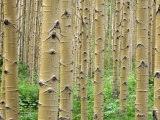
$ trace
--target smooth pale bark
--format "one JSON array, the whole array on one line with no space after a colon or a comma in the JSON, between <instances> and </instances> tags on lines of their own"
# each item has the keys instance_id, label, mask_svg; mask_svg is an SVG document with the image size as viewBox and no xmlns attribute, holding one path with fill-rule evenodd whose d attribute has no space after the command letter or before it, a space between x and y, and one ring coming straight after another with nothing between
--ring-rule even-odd
<instances>
[{"instance_id":1,"label":"smooth pale bark","mask_svg":"<svg viewBox=\"0 0 160 120\"><path fill-rule=\"evenodd\" d=\"M73 82L76 82L76 58L77 60L76 51L76 35L75 37L76 33L76 23L75 18L78 17L74 15L76 14L77 16L76 11L76 5L75 0L70 0L73 2L71 3L72 5L71 9L72 7L72 16L71 14L72 18L72 27L71 25L72 29L72 34L73 32L72 37L73 41L73 45L72 48L73 46L72 50L73 62Z\"/></svg>"},{"instance_id":2,"label":"smooth pale bark","mask_svg":"<svg viewBox=\"0 0 160 120\"><path fill-rule=\"evenodd\" d=\"M132 72L132 58L133 60L132 55L133 50L132 52L133 47L133 43L132 45L134 39L133 38L133 30L134 26L133 21L134 21L133 14L133 9L131 1L130 4L130 14L129 19L130 17L129 22L130 26L129 33L130 34L129 39L129 62L128 66L129 70L129 74L133 73Z\"/></svg>"},{"instance_id":3,"label":"smooth pale bark","mask_svg":"<svg viewBox=\"0 0 160 120\"><path fill-rule=\"evenodd\" d=\"M90 0L90 8L89 13L90 11L89 18L89 27L90 25L89 30L89 66L88 70L89 68L88 78L89 76L91 80L93 73L92 75L93 69L92 70L93 67L93 53L94 55L93 51L92 47L93 49L93 31L94 21L93 23L94 19L93 16L94 12L94 8L93 3L94 5L94 0Z\"/></svg>"},{"instance_id":4,"label":"smooth pale bark","mask_svg":"<svg viewBox=\"0 0 160 120\"><path fill-rule=\"evenodd\" d=\"M94 114L93 119L96 120L103 120L103 94L103 85L104 67L104 53L105 29L104 25L105 19L104 10L105 12L105 1L103 0L96 0L95 5L95 38L95 47L94 66Z\"/></svg>"},{"instance_id":5,"label":"smooth pale bark","mask_svg":"<svg viewBox=\"0 0 160 120\"><path fill-rule=\"evenodd\" d=\"M159 37L160 31L160 12L159 10L160 8L159 3L160 5L160 0L157 0L156 3L156 11L159 11L157 12L156 13L156 18L155 22L156 20L155 25L156 26L155 29L156 27L155 32L155 64L154 68L155 66L154 71L154 101L153 116L153 120L159 120L160 118L160 50L159 52L160 48L160 35Z\"/></svg>"},{"instance_id":6,"label":"smooth pale bark","mask_svg":"<svg viewBox=\"0 0 160 120\"><path fill-rule=\"evenodd\" d=\"M109 7L110 11L109 18L109 31L108 29L109 33L108 44L108 66L107 64L108 70L110 68L111 56L111 48L112 34L112 29L111 31L112 25L112 8L110 5L110 9Z\"/></svg>"},{"instance_id":7,"label":"smooth pale bark","mask_svg":"<svg viewBox=\"0 0 160 120\"><path fill-rule=\"evenodd\" d=\"M152 74L152 45L151 32L151 22L152 18L151 9L151 0L148 0L148 56L149 70L149 74Z\"/></svg>"},{"instance_id":8,"label":"smooth pale bark","mask_svg":"<svg viewBox=\"0 0 160 120\"><path fill-rule=\"evenodd\" d=\"M24 51L25 52L24 48L25 44L24 45L25 33L25 23L26 9L26 0L23 0L23 5L22 9L23 7L22 12L22 26L21 24L22 30L22 34L21 32L22 36L21 35L22 42L22 46L21 51L22 49L22 56L21 54L22 58L22 61L24 61L24 53L25 55Z\"/></svg>"},{"instance_id":9,"label":"smooth pale bark","mask_svg":"<svg viewBox=\"0 0 160 120\"><path fill-rule=\"evenodd\" d=\"M119 94L118 84L118 80L119 72L118 73L119 67L119 61L120 47L121 31L121 8L122 4L121 0L116 0L116 4L115 23L114 35L113 48L113 96L114 98L118 98Z\"/></svg>"},{"instance_id":10,"label":"smooth pale bark","mask_svg":"<svg viewBox=\"0 0 160 120\"><path fill-rule=\"evenodd\" d=\"M37 58L38 56L37 61L38 59L37 64L38 67L37 68L37 75L38 73L37 81L39 81L40 65L40 60L41 54L40 56L41 48L40 48L42 41L41 43L42 39L42 18L41 20L42 16L42 0L39 0L39 4L38 15L38 19L37 17L38 21L38 36L37 36L39 41L37 45L38 49L37 55L38 53Z\"/></svg>"},{"instance_id":11,"label":"smooth pale bark","mask_svg":"<svg viewBox=\"0 0 160 120\"><path fill-rule=\"evenodd\" d=\"M3 57L3 62L2 73L1 80L2 78L1 85L1 90L0 105L0 118L4 119L5 120L6 116L5 111L5 76L4 72L5 68L5 60L4 62L5 58L4 60L5 52L5 46L3 46L0 48L4 50L1 51L3 52L2 55L3 53L2 59ZM5 20L4 19L4 9L2 4L3 2L3 0L0 1L1 3L0 7L1 15L0 17L1 21ZM0 39L4 41L3 42L2 46L3 44L7 44L5 43L4 42L7 42L2 38L4 38L4 34L2 34L3 30L3 26L4 26L3 22L0 23L1 28L0 26L1 34L1 38Z\"/></svg>"},{"instance_id":12,"label":"smooth pale bark","mask_svg":"<svg viewBox=\"0 0 160 120\"><path fill-rule=\"evenodd\" d=\"M39 101L38 116L38 120L48 120L46 119L57 120L58 118L58 96L59 68L59 39L60 35L59 34L60 30L59 28L60 22L58 21L59 17L59 1L57 0L46 0L48 1L43 1L42 6L43 4L43 9L42 14L43 12L42 21L42 35L41 54L40 68L39 81Z\"/></svg>"},{"instance_id":13,"label":"smooth pale bark","mask_svg":"<svg viewBox=\"0 0 160 120\"><path fill-rule=\"evenodd\" d=\"M151 26L152 24L151 28L151 32L152 46L152 74L154 74L155 58L155 29L156 29L155 25L156 19L156 4L155 0L152 0L152 21Z\"/></svg>"},{"instance_id":14,"label":"smooth pale bark","mask_svg":"<svg viewBox=\"0 0 160 120\"><path fill-rule=\"evenodd\" d=\"M81 84L80 82L81 86L80 88L81 90L81 119L83 120L87 120L88 118L88 106L87 99L88 101L87 92L87 81L88 71L89 55L89 40L88 38L89 34L88 36L89 30L88 32L89 28L89 0L84 0L82 4L83 4L82 11L83 9L83 16L81 21L82 27L82 40L81 57Z\"/></svg>"},{"instance_id":15,"label":"smooth pale bark","mask_svg":"<svg viewBox=\"0 0 160 120\"><path fill-rule=\"evenodd\" d=\"M30 80L30 85L33 85L33 81L34 69L34 61L35 47L35 41L34 37L35 31L34 26L36 25L34 24L35 18L35 3L34 5L35 1L36 0L31 0L31 4L30 2L31 6L31 10L30 19L30 30L29 28L30 33L29 36L30 34L29 39L29 74L30 78L29 82Z\"/></svg>"},{"instance_id":16,"label":"smooth pale bark","mask_svg":"<svg viewBox=\"0 0 160 120\"><path fill-rule=\"evenodd\" d=\"M104 67L107 67L105 66L109 67L107 66L108 61L107 57L106 57L108 53L107 52L106 46L108 43L107 44L108 40L108 28L109 30L108 26L109 27L108 23L109 19L109 12L108 14L109 9L108 4L108 0L104 0L105 4L104 17L105 17L104 26L105 32L105 36L104 40L105 38L104 45Z\"/></svg>"},{"instance_id":17,"label":"smooth pale bark","mask_svg":"<svg viewBox=\"0 0 160 120\"><path fill-rule=\"evenodd\" d=\"M120 115L123 115L126 111L127 95L127 85L128 81L129 65L128 67L129 61L129 45L130 47L129 40L130 31L129 27L130 9L130 1L128 0L124 0L122 12L122 31L121 48L121 68L120 77L121 75L120 84Z\"/></svg>"},{"instance_id":18,"label":"smooth pale bark","mask_svg":"<svg viewBox=\"0 0 160 120\"><path fill-rule=\"evenodd\" d=\"M39 47L40 43L39 34L39 18L40 4L40 0L36 0L35 3L36 1L35 5L36 3L36 8L35 15L36 19L35 17L35 30L36 32L34 37L35 41L35 63L36 69L38 72L39 64L39 56L38 58L39 54L39 50L40 52Z\"/></svg>"},{"instance_id":19,"label":"smooth pale bark","mask_svg":"<svg viewBox=\"0 0 160 120\"><path fill-rule=\"evenodd\" d=\"M0 60L2 60L3 52L3 46L2 33L2 25L0 21L0 56ZM2 17L3 18L2 16L3 14L2 8L3 4L2 6L2 0L0 0L0 20L1 22L2 21L3 21Z\"/></svg>"},{"instance_id":20,"label":"smooth pale bark","mask_svg":"<svg viewBox=\"0 0 160 120\"><path fill-rule=\"evenodd\" d=\"M37 45L39 41L38 40L38 35L37 37L38 29L37 21L38 17L38 10L39 0L34 0L34 25L33 34L34 46L33 50L34 48L33 53L34 51L33 57L34 65L33 65L36 69L37 71L37 64L38 66L37 61L38 61L37 58L37 51L38 51L37 47L38 49Z\"/></svg>"},{"instance_id":21,"label":"smooth pale bark","mask_svg":"<svg viewBox=\"0 0 160 120\"><path fill-rule=\"evenodd\" d=\"M135 58L136 50L136 30L137 26L136 19L136 0L133 0L132 3L132 8L133 14L132 18L133 22L133 35L132 40L133 38L132 43L132 58Z\"/></svg>"},{"instance_id":22,"label":"smooth pale bark","mask_svg":"<svg viewBox=\"0 0 160 120\"><path fill-rule=\"evenodd\" d=\"M5 76L3 71L5 70L4 62L4 58L3 60L3 64L2 73L2 78L1 87L1 91L0 104L0 118L3 120L5 120L6 115L5 112ZM5 46L4 45L4 47L5 47ZM3 55L4 55L4 54L3 53Z\"/></svg>"},{"instance_id":23,"label":"smooth pale bark","mask_svg":"<svg viewBox=\"0 0 160 120\"><path fill-rule=\"evenodd\" d=\"M80 99L81 97L81 91L80 87L81 89L80 85L81 81L80 83L81 79L81 53L82 43L81 45L82 41L82 23L81 25L82 20L80 18L78 21L79 23L79 25L78 30L79 28L78 38L79 42L78 40L78 79L77 86L78 84L77 88L78 94L77 93L77 98ZM81 2L78 2L78 13L79 19L80 17L83 13L82 8L83 7Z\"/></svg>"},{"instance_id":24,"label":"smooth pale bark","mask_svg":"<svg viewBox=\"0 0 160 120\"><path fill-rule=\"evenodd\" d=\"M5 90L6 114L6 120L14 119L15 120L19 120L19 105L18 86L18 54L17 35L16 16L16 0L4 0L4 38L5 54L4 58L5 60L4 64L5 66L5 70L3 71L5 75Z\"/></svg>"},{"instance_id":25,"label":"smooth pale bark","mask_svg":"<svg viewBox=\"0 0 160 120\"><path fill-rule=\"evenodd\" d=\"M72 1L70 0L62 0L61 3L61 22L60 20L61 25L61 29L60 46L60 105L59 109L60 109L59 115L59 119L63 120L64 119L70 119L72 120L72 99L73 81L73 65L72 50L73 46L72 48L72 12L71 5Z\"/></svg>"},{"instance_id":26,"label":"smooth pale bark","mask_svg":"<svg viewBox=\"0 0 160 120\"><path fill-rule=\"evenodd\" d=\"M27 67L28 61L28 50L29 36L29 24L30 18L29 20L30 12L30 0L26 0L26 11L25 24L25 29L24 42L24 52L23 56L24 54L23 59L23 66L26 67Z\"/></svg>"},{"instance_id":27,"label":"smooth pale bark","mask_svg":"<svg viewBox=\"0 0 160 120\"><path fill-rule=\"evenodd\" d=\"M137 80L136 93L135 110L135 119L138 120L147 120L148 116L148 80L148 69L149 71L148 62L148 0L137 0L137 37L136 54L136 64Z\"/></svg>"},{"instance_id":28,"label":"smooth pale bark","mask_svg":"<svg viewBox=\"0 0 160 120\"><path fill-rule=\"evenodd\" d=\"M22 41L21 40L21 14L22 16L21 12L22 14L21 10L22 12L21 5L22 0L17 0L16 3L17 12L16 10L17 16L17 23L18 37L18 58L20 62L21 58L21 47L22 49L21 45Z\"/></svg>"}]
</instances>

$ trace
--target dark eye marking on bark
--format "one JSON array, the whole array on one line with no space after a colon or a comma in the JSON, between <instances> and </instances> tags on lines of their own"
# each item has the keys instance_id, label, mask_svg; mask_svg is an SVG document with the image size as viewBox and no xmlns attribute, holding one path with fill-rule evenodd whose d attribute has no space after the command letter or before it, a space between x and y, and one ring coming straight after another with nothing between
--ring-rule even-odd
<instances>
[{"instance_id":1,"label":"dark eye marking on bark","mask_svg":"<svg viewBox=\"0 0 160 120\"><path fill-rule=\"evenodd\" d=\"M60 22L58 21L57 20L54 24L53 28L48 31L50 32L55 29L60 29L60 33L61 33Z\"/></svg>"},{"instance_id":2,"label":"dark eye marking on bark","mask_svg":"<svg viewBox=\"0 0 160 120\"><path fill-rule=\"evenodd\" d=\"M154 76L154 77L159 78L160 78L160 72L158 71L157 71Z\"/></svg>"},{"instance_id":3,"label":"dark eye marking on bark","mask_svg":"<svg viewBox=\"0 0 160 120\"><path fill-rule=\"evenodd\" d=\"M98 68L94 71L97 72L101 72L101 70L97 67Z\"/></svg>"},{"instance_id":4,"label":"dark eye marking on bark","mask_svg":"<svg viewBox=\"0 0 160 120\"><path fill-rule=\"evenodd\" d=\"M58 39L60 41L57 35L56 36L56 32L53 32L45 41L51 38L54 39Z\"/></svg>"},{"instance_id":5,"label":"dark eye marking on bark","mask_svg":"<svg viewBox=\"0 0 160 120\"><path fill-rule=\"evenodd\" d=\"M70 87L69 86L65 86L65 88L60 92L69 91L71 92L72 91Z\"/></svg>"},{"instance_id":6,"label":"dark eye marking on bark","mask_svg":"<svg viewBox=\"0 0 160 120\"><path fill-rule=\"evenodd\" d=\"M63 16L70 17L71 17L71 16L68 11L65 10L61 17Z\"/></svg>"},{"instance_id":7,"label":"dark eye marking on bark","mask_svg":"<svg viewBox=\"0 0 160 120\"><path fill-rule=\"evenodd\" d=\"M6 26L10 25L15 28L13 24L9 22L10 21L6 19L5 18L4 23Z\"/></svg>"},{"instance_id":8,"label":"dark eye marking on bark","mask_svg":"<svg viewBox=\"0 0 160 120\"><path fill-rule=\"evenodd\" d=\"M98 114L94 114L94 119L97 119L98 118Z\"/></svg>"},{"instance_id":9,"label":"dark eye marking on bark","mask_svg":"<svg viewBox=\"0 0 160 120\"><path fill-rule=\"evenodd\" d=\"M142 67L143 68L148 67L144 61L142 61L140 65L137 67Z\"/></svg>"},{"instance_id":10,"label":"dark eye marking on bark","mask_svg":"<svg viewBox=\"0 0 160 120\"><path fill-rule=\"evenodd\" d=\"M10 73L6 70L4 70L4 73L6 74Z\"/></svg>"}]
</instances>

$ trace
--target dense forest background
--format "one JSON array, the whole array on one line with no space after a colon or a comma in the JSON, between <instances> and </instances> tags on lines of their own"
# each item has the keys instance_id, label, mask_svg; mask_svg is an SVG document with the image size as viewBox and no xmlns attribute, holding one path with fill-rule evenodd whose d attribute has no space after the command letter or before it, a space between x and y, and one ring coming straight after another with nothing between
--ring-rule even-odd
<instances>
[{"instance_id":1,"label":"dense forest background","mask_svg":"<svg viewBox=\"0 0 160 120\"><path fill-rule=\"evenodd\" d=\"M134 120L160 120L160 94L159 90L160 80L160 67L159 65L160 55L159 51L160 47L159 43L160 37L160 9L160 0L0 0L0 80L1 84L0 105L0 119L5 120L11 119L16 120L69 120Z\"/></svg>"}]
</instances>

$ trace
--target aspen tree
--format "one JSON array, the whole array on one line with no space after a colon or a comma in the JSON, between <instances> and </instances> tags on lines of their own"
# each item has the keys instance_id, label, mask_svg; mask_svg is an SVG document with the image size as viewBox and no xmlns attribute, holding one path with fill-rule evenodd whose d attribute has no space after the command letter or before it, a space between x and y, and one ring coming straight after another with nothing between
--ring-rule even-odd
<instances>
[{"instance_id":1,"label":"aspen tree","mask_svg":"<svg viewBox=\"0 0 160 120\"><path fill-rule=\"evenodd\" d=\"M25 24L26 10L26 0L23 0L23 4L22 17L22 39L21 37L22 41L22 49L21 47L22 51L22 56L21 54L22 58L22 61L24 61L24 56L25 52L24 54L25 50L24 51L25 47L23 46L25 46L24 42L25 36Z\"/></svg>"},{"instance_id":2,"label":"aspen tree","mask_svg":"<svg viewBox=\"0 0 160 120\"><path fill-rule=\"evenodd\" d=\"M72 1L70 0L62 0L61 3L61 22L60 20L61 26L61 30L60 47L60 106L59 119L72 119L72 99L73 81L73 67L72 50L72 15L71 17L72 13L71 5Z\"/></svg>"},{"instance_id":3,"label":"aspen tree","mask_svg":"<svg viewBox=\"0 0 160 120\"><path fill-rule=\"evenodd\" d=\"M135 110L135 119L138 120L147 120L148 116L147 106L148 104L148 0L137 0L137 37L136 54L136 64L137 80L136 93Z\"/></svg>"},{"instance_id":4,"label":"aspen tree","mask_svg":"<svg viewBox=\"0 0 160 120\"><path fill-rule=\"evenodd\" d=\"M34 62L35 48L35 41L34 37L35 33L35 28L34 30L35 26L34 28L35 24L34 25L35 20L35 0L31 0L31 7L30 22L30 27L29 42L29 71L30 75L29 73L30 79L30 85L34 84L33 83L34 68Z\"/></svg>"},{"instance_id":5,"label":"aspen tree","mask_svg":"<svg viewBox=\"0 0 160 120\"><path fill-rule=\"evenodd\" d=\"M92 50L93 52L92 48L93 44L92 46L93 32L93 24L94 26L93 17L93 13L94 9L93 6L94 0L90 0L89 3L90 1L89 15L89 31L90 29L89 34L89 56L88 54L89 58L88 63L89 61L88 70L89 70L88 73L88 78L89 76L91 80L92 77L92 70L93 56L94 52L93 54Z\"/></svg>"},{"instance_id":6,"label":"aspen tree","mask_svg":"<svg viewBox=\"0 0 160 120\"><path fill-rule=\"evenodd\" d=\"M38 69L38 59L39 45L39 41L40 43L39 37L38 39L39 35L38 37L39 34L39 33L38 29L39 31L38 27L39 29L38 24L39 21L38 20L39 14L38 16L39 11L39 7L40 9L39 4L40 6L39 1L41 0L35 0L35 4L34 2L35 6L35 18L34 25L35 23L34 30L35 30L34 33L35 49L34 47L35 51L34 58L35 68Z\"/></svg>"},{"instance_id":7,"label":"aspen tree","mask_svg":"<svg viewBox=\"0 0 160 120\"><path fill-rule=\"evenodd\" d=\"M156 28L155 26L156 29L155 30L156 34L155 35L156 40L155 41L155 64L154 68L155 66L154 71L154 103L153 116L153 120L159 120L160 118L160 100L159 98L160 94L159 90L160 80L160 61L159 63L160 57L160 51L159 53L160 45L160 35L159 37L160 29L160 8L159 3L160 5L160 0L157 0L156 3L156 16L155 14L156 19L155 22L156 20L155 24Z\"/></svg>"},{"instance_id":8,"label":"aspen tree","mask_svg":"<svg viewBox=\"0 0 160 120\"><path fill-rule=\"evenodd\" d=\"M1 17L1 24L0 22L1 29L0 27L1 33L1 39L3 42L4 45L1 47L3 48L2 53L3 51L2 55L3 53L2 59L3 57L2 61L3 59L2 75L1 88L1 94L0 97L1 95L0 99L1 97L0 102L0 118L3 120L4 119L5 120L6 116L5 111L5 76L4 72L5 68L5 58L4 60L5 54L5 46L3 46L7 43L4 43L7 41L4 41L4 34L2 34L4 31L3 32L4 28L3 30L4 25L2 21L4 21L4 11L3 0L1 0L1 5L0 3L1 9L0 7L1 14L0 19Z\"/></svg>"},{"instance_id":9,"label":"aspen tree","mask_svg":"<svg viewBox=\"0 0 160 120\"><path fill-rule=\"evenodd\" d=\"M120 45L121 29L121 7L122 5L121 0L116 0L116 9L115 13L116 11L115 16L115 24L114 28L115 26L114 34L113 53L113 96L114 98L118 98L119 93L118 86L118 78L119 74L118 76L119 62Z\"/></svg>"},{"instance_id":10,"label":"aspen tree","mask_svg":"<svg viewBox=\"0 0 160 120\"><path fill-rule=\"evenodd\" d=\"M90 30L89 28L90 32L90 36L89 47L89 52L90 50L89 55L89 59L90 57L89 62L89 74L88 74L90 77L91 79L93 77L94 65L94 29L95 31L94 27L95 19L94 21L95 7L95 0L91 0L90 3L90 21L89 19L90 23Z\"/></svg>"},{"instance_id":11,"label":"aspen tree","mask_svg":"<svg viewBox=\"0 0 160 120\"><path fill-rule=\"evenodd\" d=\"M152 47L152 74L154 74L155 58L155 31L156 27L155 29L156 14L156 4L155 0L152 0L152 18L151 31Z\"/></svg>"},{"instance_id":12,"label":"aspen tree","mask_svg":"<svg viewBox=\"0 0 160 120\"><path fill-rule=\"evenodd\" d=\"M148 0L148 56L149 70L149 74L152 74L152 45L151 32L151 20L152 16L151 11L151 0Z\"/></svg>"},{"instance_id":13,"label":"aspen tree","mask_svg":"<svg viewBox=\"0 0 160 120\"><path fill-rule=\"evenodd\" d=\"M18 87L18 59L17 40L16 17L16 0L4 0L4 22L3 20L4 26L4 37L5 45L4 43L5 49L5 54L4 58L5 60L4 64L5 66L5 70L3 71L5 75L5 97L6 107L5 105L6 111L6 120L14 119L15 120L19 120L19 110Z\"/></svg>"},{"instance_id":14,"label":"aspen tree","mask_svg":"<svg viewBox=\"0 0 160 120\"><path fill-rule=\"evenodd\" d=\"M38 31L37 33L38 29L37 23L37 19L38 15L37 17L38 7L38 1L40 0L34 0L34 14L33 18L34 16L33 27L33 42L34 40L33 46L34 44L33 48L34 50L33 51L34 55L33 53L33 59L32 59L34 64L33 65L37 70L37 66L35 65L37 65L37 61L36 57L37 53L36 55L37 49L36 50L37 46L36 45L38 40L37 39L37 35Z\"/></svg>"},{"instance_id":15,"label":"aspen tree","mask_svg":"<svg viewBox=\"0 0 160 120\"><path fill-rule=\"evenodd\" d=\"M110 6L109 10L110 8L109 20L109 31L108 29L109 33L108 44L108 65L107 66L109 70L110 67L110 59L111 55L110 57L111 50L111 46L112 34L112 29L111 31L112 25L112 7Z\"/></svg>"},{"instance_id":16,"label":"aspen tree","mask_svg":"<svg viewBox=\"0 0 160 120\"><path fill-rule=\"evenodd\" d=\"M78 90L77 98L80 99L81 97L81 90L80 87L81 89L80 85L81 81L80 83L81 79L81 75L80 77L81 73L81 53L82 43L81 45L82 41L82 23L81 25L82 21L80 18L78 22L79 22L79 26L78 29L79 27L78 40L79 40L78 43L78 86L77 90ZM79 19L80 17L83 13L82 9L83 5L82 7L82 2L78 2L78 13Z\"/></svg>"},{"instance_id":17,"label":"aspen tree","mask_svg":"<svg viewBox=\"0 0 160 120\"><path fill-rule=\"evenodd\" d=\"M105 19L104 24L105 34L104 41L105 39L104 44L104 68L107 64L108 60L106 57L106 52L107 54L106 49L106 44L109 44L107 43L108 41L107 42L108 38L107 36L108 30L108 23L109 19L108 8L108 0L104 0L105 4L104 11L104 15Z\"/></svg>"},{"instance_id":18,"label":"aspen tree","mask_svg":"<svg viewBox=\"0 0 160 120\"><path fill-rule=\"evenodd\" d=\"M88 66L89 60L88 62L89 56L89 38L88 40L89 26L88 28L89 24L89 0L84 0L82 4L83 4L82 11L83 9L83 18L81 18L82 30L82 40L81 57L81 82L80 84L81 88L80 86L81 92L81 119L83 120L87 120L88 118L88 106L87 99L88 101L87 92L87 82L88 70Z\"/></svg>"},{"instance_id":19,"label":"aspen tree","mask_svg":"<svg viewBox=\"0 0 160 120\"><path fill-rule=\"evenodd\" d=\"M74 75L73 73L73 81L76 82L77 82L77 60L78 56L77 58L78 52L78 19L80 19L76 16L78 15L77 7L78 9L77 2L78 1L72 0L72 25L73 23L72 28L72 32L74 33L72 37L73 37L73 59L74 57L73 71Z\"/></svg>"},{"instance_id":20,"label":"aspen tree","mask_svg":"<svg viewBox=\"0 0 160 120\"><path fill-rule=\"evenodd\" d=\"M41 120L46 120L48 119L57 120L58 114L58 83L59 77L58 79L59 73L59 38L60 26L58 9L60 4L59 0L46 0L42 2L43 6L43 12L42 10L43 15L42 20L42 40L41 49L42 47L41 54L40 68L39 81L39 98L38 119Z\"/></svg>"},{"instance_id":21,"label":"aspen tree","mask_svg":"<svg viewBox=\"0 0 160 120\"><path fill-rule=\"evenodd\" d=\"M37 81L39 81L40 65L40 61L41 53L40 55L41 49L40 47L42 42L41 43L42 39L41 41L42 37L42 18L41 20L42 16L42 0L39 0L39 7L38 14L38 18L37 18L39 22L38 23L38 39L39 41L37 45L38 49L37 55L38 53L37 57L38 61L37 62L37 67L38 65L37 70L37 75L38 73Z\"/></svg>"},{"instance_id":22,"label":"aspen tree","mask_svg":"<svg viewBox=\"0 0 160 120\"><path fill-rule=\"evenodd\" d=\"M134 24L132 26L132 34L131 32L132 36L131 35L132 39L131 44L133 46L130 46L130 49L133 49L131 50L132 52L132 57L130 58L134 58L136 53L136 29L137 25L136 20L136 3L137 5L136 0L132 0L132 5L131 3L132 7L131 6L132 10L132 15L131 19L132 23L130 24ZM132 61L132 60L133 59L129 60ZM132 67L132 64L131 65Z\"/></svg>"},{"instance_id":23,"label":"aspen tree","mask_svg":"<svg viewBox=\"0 0 160 120\"><path fill-rule=\"evenodd\" d=\"M29 25L30 17L29 19L30 13L30 6L31 8L30 4L30 0L26 0L26 11L25 24L25 33L24 37L25 35L24 42L24 50L23 63L23 64L25 68L28 63L28 54L29 48L28 50L29 38L29 28L30 30Z\"/></svg>"},{"instance_id":24,"label":"aspen tree","mask_svg":"<svg viewBox=\"0 0 160 120\"><path fill-rule=\"evenodd\" d=\"M121 75L120 84L120 115L123 115L126 110L126 106L127 94L127 90L128 76L129 66L128 68L129 60L129 32L130 34L129 29L130 31L129 26L130 10L130 1L128 0L124 0L122 14L122 31L121 48L121 68L120 77Z\"/></svg>"},{"instance_id":25,"label":"aspen tree","mask_svg":"<svg viewBox=\"0 0 160 120\"><path fill-rule=\"evenodd\" d=\"M129 67L129 74L132 73L132 61L134 57L135 53L135 40L136 42L135 37L136 39L135 34L135 27L136 29L135 23L136 19L135 21L135 10L136 2L137 1L133 0L129 3L131 3L130 6L131 10L130 11L130 26L131 24L130 31L130 39L129 44L130 42L129 49L129 56L130 54L129 59L129 65L128 63Z\"/></svg>"},{"instance_id":26,"label":"aspen tree","mask_svg":"<svg viewBox=\"0 0 160 120\"><path fill-rule=\"evenodd\" d=\"M23 5L22 4L23 0L17 0L16 2L17 12L18 16L17 14L18 19L17 17L17 22L18 36L18 54L19 58L18 56L19 61L22 60L22 42L23 44L21 37L22 39L22 22L21 24L22 20L22 14L23 14L22 10L23 12L22 7Z\"/></svg>"},{"instance_id":27,"label":"aspen tree","mask_svg":"<svg viewBox=\"0 0 160 120\"><path fill-rule=\"evenodd\" d=\"M6 118L5 114L6 116L5 111L5 76L3 71L5 70L4 62L4 58L3 60L3 65L2 72L2 76L1 89L1 93L0 106L0 118L3 120L5 120L5 116ZM5 46L4 45L4 47L5 47ZM4 56L4 53L3 54Z\"/></svg>"},{"instance_id":28,"label":"aspen tree","mask_svg":"<svg viewBox=\"0 0 160 120\"><path fill-rule=\"evenodd\" d=\"M105 33L105 29L104 25L105 19L104 15L105 5L105 1L103 0L96 0L95 5L95 37L95 53L94 74L94 114L93 119L98 120L103 120L103 85L104 67L104 49Z\"/></svg>"},{"instance_id":29,"label":"aspen tree","mask_svg":"<svg viewBox=\"0 0 160 120\"><path fill-rule=\"evenodd\" d=\"M16 0L16 6L17 20L17 25L16 23L17 27L16 25L18 32L18 58L20 61L20 48L21 50L20 43L21 43L20 34L21 30L20 32L20 22L21 18L20 20L21 13L20 4L21 0Z\"/></svg>"},{"instance_id":30,"label":"aspen tree","mask_svg":"<svg viewBox=\"0 0 160 120\"><path fill-rule=\"evenodd\" d=\"M3 55L3 46L2 33L2 24L0 23L0 60L2 60L2 55L3 57L2 53ZM0 0L0 20L1 21L2 21L3 21L2 18L3 11L2 10L2 0Z\"/></svg>"},{"instance_id":31,"label":"aspen tree","mask_svg":"<svg viewBox=\"0 0 160 120\"><path fill-rule=\"evenodd\" d=\"M134 7L132 6L135 6L133 0L130 2L130 17L129 22L131 26L130 29L130 35L129 44L130 42L129 47L129 62L128 66L129 68L129 74L133 73L132 72L132 65L133 53L133 49L135 49L135 45L133 43L135 37L134 34L134 27L135 29L134 22L135 21L134 14L134 8L133 10Z\"/></svg>"}]
</instances>

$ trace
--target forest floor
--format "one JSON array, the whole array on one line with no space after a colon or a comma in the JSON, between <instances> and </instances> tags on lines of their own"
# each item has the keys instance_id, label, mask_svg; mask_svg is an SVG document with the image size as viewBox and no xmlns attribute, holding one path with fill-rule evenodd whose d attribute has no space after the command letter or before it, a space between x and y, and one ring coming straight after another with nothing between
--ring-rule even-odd
<instances>
[{"instance_id":1,"label":"forest floor","mask_svg":"<svg viewBox=\"0 0 160 120\"><path fill-rule=\"evenodd\" d=\"M113 99L112 84L113 86L112 77L112 69L107 69L106 67L104 75L104 120L134 120L135 114L135 107L136 91L135 93L136 87L136 76L134 70L130 75L128 81L128 90L127 107L127 111L124 116L119 116L119 99ZM29 79L28 68L24 69L21 62L20 62L19 67L19 73L18 77L19 81L19 88L20 108L20 120L37 120L38 114L37 110L38 110L38 94L37 75L35 71L34 78L34 83L31 87L29 84ZM92 79L88 79L88 120L93 120L93 110L94 106L93 101L94 98L93 91L94 86L93 81L93 77ZM77 99L77 94L76 83L74 87L73 100L73 120L80 120L80 100ZM153 77L149 76L149 91L148 96L149 94L148 105L148 120L151 120L152 118L153 97ZM2 64L0 64L0 75L1 77L2 69Z\"/></svg>"}]
</instances>

